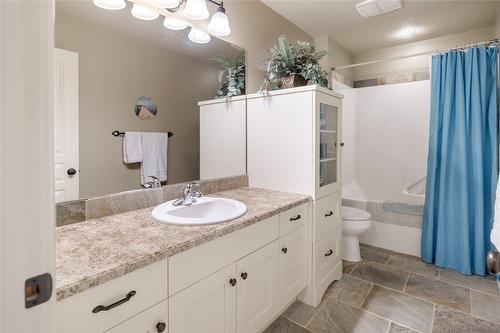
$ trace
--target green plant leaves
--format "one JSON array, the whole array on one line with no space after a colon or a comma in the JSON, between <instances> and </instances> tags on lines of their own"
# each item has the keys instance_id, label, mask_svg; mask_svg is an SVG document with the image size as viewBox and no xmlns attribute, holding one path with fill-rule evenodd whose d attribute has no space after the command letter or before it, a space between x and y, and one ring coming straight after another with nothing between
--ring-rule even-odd
<instances>
[{"instance_id":1,"label":"green plant leaves","mask_svg":"<svg viewBox=\"0 0 500 333\"><path fill-rule=\"evenodd\" d=\"M234 96L238 96L245 92L245 60L244 55L240 55L237 59L233 60L220 56L215 56L210 58L210 61L213 61L225 69L219 77L220 85L218 89L216 98L224 98L228 99Z\"/></svg>"}]
</instances>

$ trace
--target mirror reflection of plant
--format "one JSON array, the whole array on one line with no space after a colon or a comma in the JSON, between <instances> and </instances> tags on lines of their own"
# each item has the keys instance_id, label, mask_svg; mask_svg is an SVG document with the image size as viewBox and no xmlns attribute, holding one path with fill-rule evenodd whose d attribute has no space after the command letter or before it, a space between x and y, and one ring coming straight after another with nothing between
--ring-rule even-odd
<instances>
[{"instance_id":1,"label":"mirror reflection of plant","mask_svg":"<svg viewBox=\"0 0 500 333\"><path fill-rule=\"evenodd\" d=\"M300 75L309 83L317 84L324 87L328 87L328 73L322 69L319 63L320 59L329 53L325 51L316 51L314 45L308 42L297 41L290 44L283 34L278 39L273 48L269 49L270 57L267 62L267 78L262 81L261 86L261 90L266 90L271 85L275 86L280 84L281 79L285 78L291 75Z\"/></svg>"},{"instance_id":2,"label":"mirror reflection of plant","mask_svg":"<svg viewBox=\"0 0 500 333\"><path fill-rule=\"evenodd\" d=\"M246 93L245 92L245 59L244 55L240 55L239 57L234 60L229 59L221 56L215 56L210 58L210 60L216 63L225 69L221 72L219 78L219 89L218 87L216 98L226 98L226 99Z\"/></svg>"}]
</instances>

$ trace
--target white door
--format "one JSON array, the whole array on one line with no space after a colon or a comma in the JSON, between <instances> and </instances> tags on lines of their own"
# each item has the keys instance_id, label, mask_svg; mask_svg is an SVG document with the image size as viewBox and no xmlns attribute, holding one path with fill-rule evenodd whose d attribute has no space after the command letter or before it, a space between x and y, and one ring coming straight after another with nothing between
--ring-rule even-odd
<instances>
[{"instance_id":1,"label":"white door","mask_svg":"<svg viewBox=\"0 0 500 333\"><path fill-rule=\"evenodd\" d=\"M296 298L299 293L306 287L307 281L307 246L306 242L308 226L304 226L280 239L280 247L281 251L280 256L280 294L281 304L280 308L285 306Z\"/></svg>"},{"instance_id":2,"label":"white door","mask_svg":"<svg viewBox=\"0 0 500 333\"><path fill-rule=\"evenodd\" d=\"M172 296L169 300L169 333L232 333L236 332L236 287L237 282L235 274L236 272L236 266L234 263Z\"/></svg>"},{"instance_id":3,"label":"white door","mask_svg":"<svg viewBox=\"0 0 500 333\"><path fill-rule=\"evenodd\" d=\"M55 99L54 108L54 132L55 156L54 160L55 172L55 198L56 202L75 200L79 198L79 113L78 90L78 54L74 52L59 49L55 49L54 88Z\"/></svg>"},{"instance_id":4,"label":"white door","mask_svg":"<svg viewBox=\"0 0 500 333\"><path fill-rule=\"evenodd\" d=\"M161 302L141 313L127 320L107 331L104 333L167 333L168 331L167 327L168 307L168 301L166 300Z\"/></svg>"},{"instance_id":5,"label":"white door","mask_svg":"<svg viewBox=\"0 0 500 333\"><path fill-rule=\"evenodd\" d=\"M276 241L243 258L237 262L238 283L237 286L237 329L238 333L253 333L258 332L265 328L276 315L279 310L279 255L280 251L279 246L279 240Z\"/></svg>"},{"instance_id":6,"label":"white door","mask_svg":"<svg viewBox=\"0 0 500 333\"><path fill-rule=\"evenodd\" d=\"M54 244L55 210L53 192L53 67L54 1L0 1L0 208L0 332L32 332L49 333L54 332L53 311L55 300L55 253ZM26 281L34 276L52 277L53 288L41 278L32 281L32 287L26 288Z\"/></svg>"}]
</instances>

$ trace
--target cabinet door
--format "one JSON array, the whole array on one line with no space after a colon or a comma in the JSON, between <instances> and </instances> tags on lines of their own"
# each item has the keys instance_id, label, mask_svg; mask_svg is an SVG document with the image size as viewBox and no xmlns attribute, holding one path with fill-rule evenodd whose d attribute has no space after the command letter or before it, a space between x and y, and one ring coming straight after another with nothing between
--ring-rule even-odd
<instances>
[{"instance_id":1,"label":"cabinet door","mask_svg":"<svg viewBox=\"0 0 500 333\"><path fill-rule=\"evenodd\" d=\"M341 165L341 103L340 99L317 91L315 98L315 149L315 199L323 197L340 189Z\"/></svg>"},{"instance_id":2,"label":"cabinet door","mask_svg":"<svg viewBox=\"0 0 500 333\"><path fill-rule=\"evenodd\" d=\"M170 317L169 330L170 333L232 333L236 332L236 275L236 265L234 263L174 295L169 300L169 319Z\"/></svg>"},{"instance_id":3,"label":"cabinet door","mask_svg":"<svg viewBox=\"0 0 500 333\"><path fill-rule=\"evenodd\" d=\"M279 255L280 251L279 246L279 240L276 241L243 258L237 262L238 283L237 286L237 321L238 333L253 333L258 332L266 327L273 318L278 314L279 308Z\"/></svg>"},{"instance_id":4,"label":"cabinet door","mask_svg":"<svg viewBox=\"0 0 500 333\"><path fill-rule=\"evenodd\" d=\"M307 225L296 230L280 239L280 310L296 298L299 293L306 287L307 281L307 245L306 241L307 233Z\"/></svg>"},{"instance_id":5,"label":"cabinet door","mask_svg":"<svg viewBox=\"0 0 500 333\"><path fill-rule=\"evenodd\" d=\"M107 331L105 333L163 333L161 332L168 333L168 328L167 320L168 314L168 301L166 300L131 318Z\"/></svg>"}]
</instances>

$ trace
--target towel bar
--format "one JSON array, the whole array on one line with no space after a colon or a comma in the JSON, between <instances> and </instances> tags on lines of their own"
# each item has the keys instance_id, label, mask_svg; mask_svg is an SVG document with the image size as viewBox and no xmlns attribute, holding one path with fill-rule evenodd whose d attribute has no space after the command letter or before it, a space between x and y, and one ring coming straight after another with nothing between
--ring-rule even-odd
<instances>
[{"instance_id":1,"label":"towel bar","mask_svg":"<svg viewBox=\"0 0 500 333\"><path fill-rule=\"evenodd\" d=\"M125 132L121 132L117 130L116 130L112 132L112 135L116 137L125 135ZM173 133L169 131L168 133L168 137L172 137L173 135Z\"/></svg>"}]
</instances>

